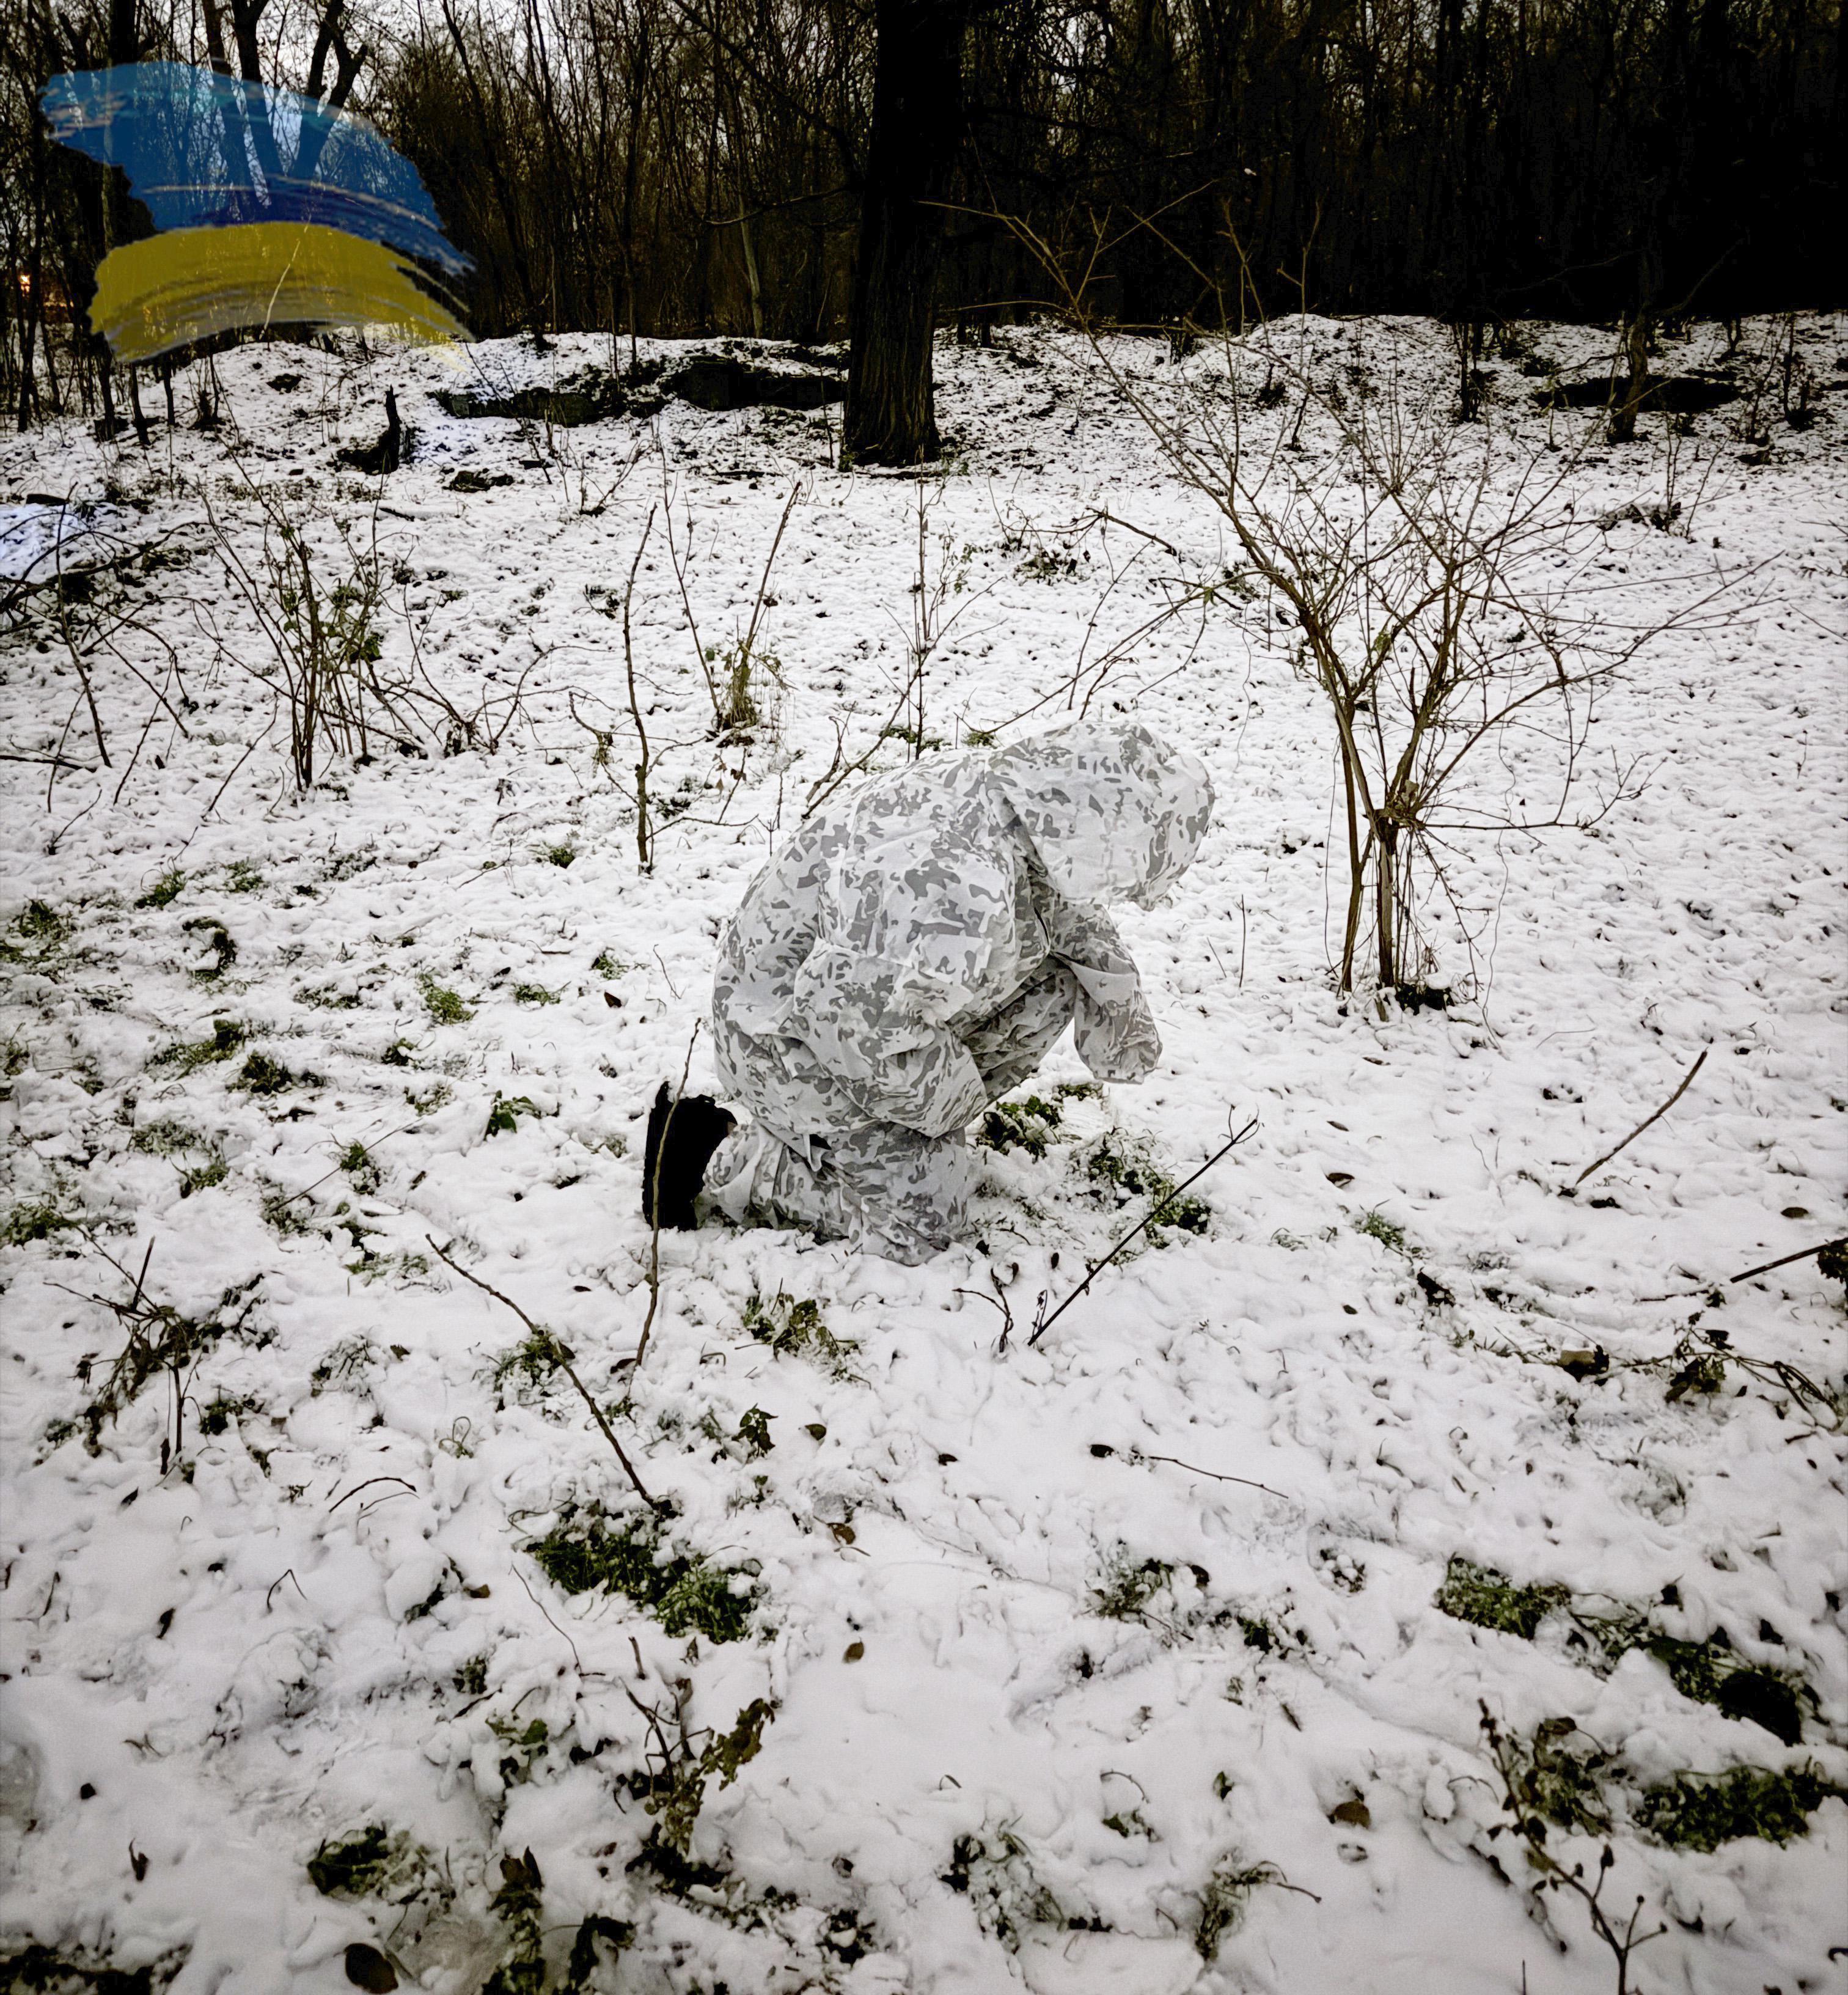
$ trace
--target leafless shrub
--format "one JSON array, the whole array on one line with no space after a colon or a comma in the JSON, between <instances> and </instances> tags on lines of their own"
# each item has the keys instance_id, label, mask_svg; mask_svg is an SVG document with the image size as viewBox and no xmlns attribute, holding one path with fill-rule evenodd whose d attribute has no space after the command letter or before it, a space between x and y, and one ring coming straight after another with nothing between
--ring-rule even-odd
<instances>
[{"instance_id":1,"label":"leafless shrub","mask_svg":"<svg viewBox=\"0 0 1848 1995\"><path fill-rule=\"evenodd\" d=\"M383 647L378 618L388 578L379 547L377 494L364 520L306 518L285 495L250 478L238 468L241 490L255 507L259 539L255 552L248 552L235 524L206 496L205 506L214 548L233 589L257 627L269 656L247 668L274 693L288 714L291 767L298 790L312 788L320 754L365 754L379 734L402 735L407 723L377 669Z\"/></svg>"},{"instance_id":2,"label":"leafless shrub","mask_svg":"<svg viewBox=\"0 0 1848 1995\"><path fill-rule=\"evenodd\" d=\"M658 507L651 506L630 564L626 585L621 589L588 586L585 598L603 616L621 621L627 706L636 738L637 758L633 766L634 783L629 794L635 809L639 870L645 874L653 872L659 810L653 791L657 751L648 735L636 671L632 611L636 584ZM578 693L574 689L567 700L571 718L593 737L592 768L604 771L620 789L612 758L616 727L601 726L578 711Z\"/></svg>"},{"instance_id":3,"label":"leafless shrub","mask_svg":"<svg viewBox=\"0 0 1848 1995\"><path fill-rule=\"evenodd\" d=\"M1071 318L1179 479L1215 506L1291 639L1293 668L1321 694L1331 732L1348 861L1337 981L1349 991L1370 929L1380 991L1425 997L1436 960L1418 925L1422 899L1434 889L1470 930L1446 866L1459 840L1592 824L1638 790L1644 759L1610 764L1595 804L1575 810L1597 698L1647 645L1671 628L1724 617L1723 584L1672 607L1638 582L1613 585L1599 567L1605 543L1597 521L1579 517L1571 488L1583 448L1543 451L1486 421L1457 428L1409 389L1396 364L1366 398L1338 397L1266 328L1252 338L1212 332L1219 363L1154 384L1089 313L1083 288L1038 244ZM1257 417L1260 371L1298 400L1289 429Z\"/></svg>"},{"instance_id":4,"label":"leafless shrub","mask_svg":"<svg viewBox=\"0 0 1848 1995\"><path fill-rule=\"evenodd\" d=\"M958 550L948 536L931 534L931 513L934 495L932 482L921 476L914 480L915 573L908 590L910 611L908 629L901 625L906 647L903 733L914 759L931 747L942 744L927 737L927 685L932 658L953 627L988 589L969 594L969 570L973 550L966 545Z\"/></svg>"},{"instance_id":5,"label":"leafless shrub","mask_svg":"<svg viewBox=\"0 0 1848 1995\"><path fill-rule=\"evenodd\" d=\"M115 524L109 509L74 505L68 500L53 511L23 514L0 532L0 634L36 631L63 650L77 683L73 704L48 754L9 750L6 759L43 762L48 768L46 808L62 772L115 767L97 688L96 667L106 658L146 690L150 701L132 751L117 780L115 796L119 798L153 727L164 714L180 738L188 734L185 716L190 709L177 650L138 603L132 583L172 563L171 531L149 538L130 535ZM80 763L66 751L80 713L88 719L96 759L94 765Z\"/></svg>"},{"instance_id":6,"label":"leafless shrub","mask_svg":"<svg viewBox=\"0 0 1848 1995\"><path fill-rule=\"evenodd\" d=\"M774 657L762 642L763 612L775 603L770 587L774 566L791 517L804 489L799 479L790 489L765 558L747 625L723 646L704 643L692 603L690 582L695 558L693 523L690 510L684 517L684 545L674 531L673 491L668 487L664 454L662 459L663 493L662 506L669 553L688 630L712 707L714 733L721 740L746 734L761 722L759 667L776 672Z\"/></svg>"}]
</instances>

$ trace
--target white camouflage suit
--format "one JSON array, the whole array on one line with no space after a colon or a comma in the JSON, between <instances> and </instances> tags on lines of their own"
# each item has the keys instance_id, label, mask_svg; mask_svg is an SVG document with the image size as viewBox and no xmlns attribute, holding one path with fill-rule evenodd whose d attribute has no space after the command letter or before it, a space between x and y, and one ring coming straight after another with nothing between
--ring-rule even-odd
<instances>
[{"instance_id":1,"label":"white camouflage suit","mask_svg":"<svg viewBox=\"0 0 1848 1995\"><path fill-rule=\"evenodd\" d=\"M1212 788L1201 764L1138 725L1076 723L1001 750L938 754L860 785L807 822L752 884L724 936L715 975L712 1018L720 1092L751 1117L715 1152L705 1175L708 1199L736 1220L754 1215L913 1263L961 1237L977 1171L964 1131L983 1109L1031 1074L1068 1022L1084 1064L1101 1080L1138 1081L1160 1058L1161 1042L1133 963L1098 902L1121 898L1151 905L1191 861L1212 814Z\"/></svg>"}]
</instances>

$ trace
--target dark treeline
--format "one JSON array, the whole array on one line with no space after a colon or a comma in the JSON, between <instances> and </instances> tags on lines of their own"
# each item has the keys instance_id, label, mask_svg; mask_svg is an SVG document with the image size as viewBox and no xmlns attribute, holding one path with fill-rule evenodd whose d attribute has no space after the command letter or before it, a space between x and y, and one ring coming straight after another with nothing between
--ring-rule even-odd
<instances>
[{"instance_id":1,"label":"dark treeline","mask_svg":"<svg viewBox=\"0 0 1848 1995\"><path fill-rule=\"evenodd\" d=\"M5 393L22 409L48 318L87 301L94 262L134 220L95 170L47 143L30 94L49 70L139 55L219 60L294 88L338 84L420 167L456 243L476 260L462 303L478 333L596 328L646 336L718 331L814 341L840 337L852 311L862 203L892 197L891 167L872 145L878 39L909 36L905 63L929 88L905 139L941 154L917 182L941 201L940 239L913 270L935 273L935 318L970 330L1033 311L1048 281L1004 215L1027 227L1071 269L1101 241L1089 296L1103 313L1138 324L1277 310L1430 311L1453 321L1740 313L1839 301L1841 173L1848 130L1841 81L1842 9L1818 0L432 0L358 16L323 0L199 0L200 15L153 17L134 0L27 1L8 10L0 112L9 281Z\"/></svg>"},{"instance_id":2,"label":"dark treeline","mask_svg":"<svg viewBox=\"0 0 1848 1995\"><path fill-rule=\"evenodd\" d=\"M1140 324L1207 313L1216 293L1252 309L1432 311L1447 317L1610 316L1641 306L1722 314L1833 301L1842 266L1835 240L1844 134L1839 11L1802 0L1114 0L1089 6L1024 0L1016 5L884 9L938 15L945 36L965 16L962 101L940 279L940 313L976 319L1026 309L1047 289L1034 259L984 212L1020 218L1068 258L1140 215L1155 225L1118 240L1098 264L1099 308ZM720 330L817 339L844 328L868 146L875 12L848 0L533 0L509 22L442 0L376 79L372 108L425 175L479 270L471 304L478 330L635 324L643 334Z\"/></svg>"}]
</instances>

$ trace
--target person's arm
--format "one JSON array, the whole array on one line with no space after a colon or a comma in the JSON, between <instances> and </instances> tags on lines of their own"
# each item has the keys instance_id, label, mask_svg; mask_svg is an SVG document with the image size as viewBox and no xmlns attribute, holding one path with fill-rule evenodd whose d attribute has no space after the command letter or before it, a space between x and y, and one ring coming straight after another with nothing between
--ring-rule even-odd
<instances>
[{"instance_id":1,"label":"person's arm","mask_svg":"<svg viewBox=\"0 0 1848 1995\"><path fill-rule=\"evenodd\" d=\"M1089 1071L1101 1081L1138 1082L1152 1071L1161 1056L1161 1042L1137 970L1113 923L1102 912L1048 893L1041 901L1040 912L1047 928L1052 955L1070 967L1080 987L1075 1009L1074 1036L1076 1049Z\"/></svg>"}]
</instances>

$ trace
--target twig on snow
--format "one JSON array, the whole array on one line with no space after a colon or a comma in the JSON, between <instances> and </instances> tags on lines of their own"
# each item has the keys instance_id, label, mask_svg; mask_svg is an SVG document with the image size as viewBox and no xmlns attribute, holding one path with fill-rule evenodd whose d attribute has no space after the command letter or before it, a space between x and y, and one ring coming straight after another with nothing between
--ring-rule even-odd
<instances>
[{"instance_id":1,"label":"twig on snow","mask_svg":"<svg viewBox=\"0 0 1848 1995\"><path fill-rule=\"evenodd\" d=\"M298 1595L305 1601L308 1598L291 1568L286 1569L271 1585L266 1595L266 1612L273 1611L272 1604L274 1593L286 1580L295 1585Z\"/></svg>"},{"instance_id":2,"label":"twig on snow","mask_svg":"<svg viewBox=\"0 0 1848 1995\"><path fill-rule=\"evenodd\" d=\"M1735 1284L1793 1262L1819 1255L1831 1248L1848 1248L1848 1234L1815 1245L1748 1269L1727 1279L1728 1285Z\"/></svg>"},{"instance_id":3,"label":"twig on snow","mask_svg":"<svg viewBox=\"0 0 1848 1995\"><path fill-rule=\"evenodd\" d=\"M465 1279L513 1311L535 1337L543 1341L547 1355L561 1368L579 1393L636 1491L657 1513L665 1513L670 1506L649 1493L602 1410L574 1368L571 1352L552 1332L534 1320L512 1299L471 1272L427 1234L427 1241L438 1258Z\"/></svg>"},{"instance_id":4,"label":"twig on snow","mask_svg":"<svg viewBox=\"0 0 1848 1995\"><path fill-rule=\"evenodd\" d=\"M569 1635L556 1621L538 1598L516 1564L511 1569L530 1600L541 1615L565 1642L573 1656L574 1666L581 1678L585 1675L579 1653Z\"/></svg>"},{"instance_id":5,"label":"twig on snow","mask_svg":"<svg viewBox=\"0 0 1848 1995\"><path fill-rule=\"evenodd\" d=\"M0 761L3 761L43 765L49 764L87 773L94 773L98 765L60 755L50 757L0 750Z\"/></svg>"},{"instance_id":6,"label":"twig on snow","mask_svg":"<svg viewBox=\"0 0 1848 1995\"><path fill-rule=\"evenodd\" d=\"M1575 1191L1579 1186L1613 1159L1672 1107L1686 1090L1702 1066L1710 1049L1704 1048L1674 1093L1650 1116L1636 1127L1615 1146L1582 1170L1569 1190Z\"/></svg>"},{"instance_id":7,"label":"twig on snow","mask_svg":"<svg viewBox=\"0 0 1848 1995\"><path fill-rule=\"evenodd\" d=\"M416 1493L415 1486L403 1478L390 1475L382 1475L365 1480L348 1492L330 1506L329 1516L365 1488L378 1483L388 1482L396 1482L412 1493Z\"/></svg>"},{"instance_id":8,"label":"twig on snow","mask_svg":"<svg viewBox=\"0 0 1848 1995\"><path fill-rule=\"evenodd\" d=\"M1171 1457L1157 1454L1146 1454L1142 1459L1179 1466L1190 1472L1216 1480L1237 1484L1260 1490L1286 1501L1292 1501L1285 1495L1258 1481L1207 1470Z\"/></svg>"},{"instance_id":9,"label":"twig on snow","mask_svg":"<svg viewBox=\"0 0 1848 1995\"><path fill-rule=\"evenodd\" d=\"M1254 1131L1259 1125L1255 1114L1190 1176L1157 1203L1146 1218L1115 1245L1100 1261L1091 1265L1084 1279L1049 1316L1040 1314L1027 1342L1030 1348L1067 1309L1089 1289L1094 1279L1160 1220L1162 1214L1189 1188Z\"/></svg>"},{"instance_id":10,"label":"twig on snow","mask_svg":"<svg viewBox=\"0 0 1848 1995\"><path fill-rule=\"evenodd\" d=\"M300 1199L307 1197L331 1178L338 1175L345 1166L337 1163L334 1168L307 1186L282 1199L275 1210L279 1211ZM375 1139L375 1142L381 1143L420 1126L419 1121L414 1121ZM366 1147L369 1152L372 1146L369 1144Z\"/></svg>"}]
</instances>

